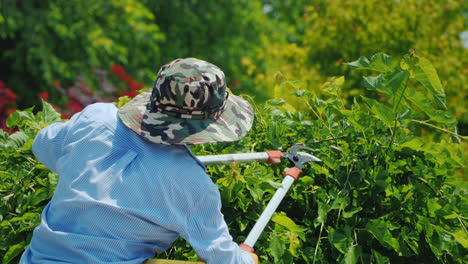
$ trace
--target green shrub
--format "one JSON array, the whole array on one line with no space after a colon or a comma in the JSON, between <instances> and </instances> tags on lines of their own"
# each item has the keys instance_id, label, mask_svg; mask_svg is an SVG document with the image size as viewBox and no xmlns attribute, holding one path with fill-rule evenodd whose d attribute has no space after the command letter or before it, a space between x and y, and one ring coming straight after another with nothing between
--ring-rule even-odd
<instances>
[{"instance_id":1,"label":"green shrub","mask_svg":"<svg viewBox=\"0 0 468 264\"><path fill-rule=\"evenodd\" d=\"M40 129L52 123L61 121L60 116L50 104L44 102L42 111L36 115L32 113L32 108L10 114L7 124L10 128L18 127L20 130L10 135L0 129L0 255L3 263L14 263L19 261L19 256L28 245L32 235L32 230L40 223L42 210L52 196L58 180L58 175L52 172L36 160L31 149L34 137Z\"/></svg>"},{"instance_id":2,"label":"green shrub","mask_svg":"<svg viewBox=\"0 0 468 264\"><path fill-rule=\"evenodd\" d=\"M324 94L319 97L305 90L297 90L295 95L309 107L303 111L284 111L284 101L273 100L264 105L255 105L257 116L253 130L238 143L194 146L193 151L198 155L262 151L274 149L287 150L293 143L302 142L319 151L315 154L323 160L323 164L312 164L306 167L255 246L262 263L462 263L468 262L467 201L468 194L466 183L454 177L456 170L465 167L458 141L466 139L454 133L455 119L444 108L445 98L433 66L425 59L410 54L400 61L383 54L377 54L370 59L362 58L349 64L355 68L379 74L363 78L369 93L380 93L380 100L362 96L356 97L352 105L346 104L342 89L346 85L338 79L323 86ZM2 198L0 210L0 250L5 264L14 259L27 246L33 227L39 223L39 213L52 193L57 177L35 161L30 150L32 139L39 129L49 123L59 121L59 115L45 102L43 111L33 116L31 109L15 112L8 120L9 127L19 125L19 131L11 135L0 133L0 191ZM287 164L273 165L259 163L212 166L207 170L220 189L225 217L232 235L237 242L242 242L279 185L281 172ZM170 250L158 257L195 260L196 255L185 241L179 239ZM331 151L330 146L338 146L342 153Z\"/></svg>"},{"instance_id":3,"label":"green shrub","mask_svg":"<svg viewBox=\"0 0 468 264\"><path fill-rule=\"evenodd\" d=\"M223 153L263 151L270 149L285 149L297 142L302 142L318 150L317 156L323 159L323 165L314 164L306 169L283 202L256 246L262 263L462 263L467 261L468 234L467 227L467 183L455 177L456 170L465 167L460 145L456 143L463 137L454 134L455 118L443 110L445 101L435 70L426 59L409 55L400 61L383 54L377 54L370 59L362 58L349 65L380 74L364 78L370 93L381 93L381 100L358 96L351 106L347 106L342 89L343 82L330 82L323 87L324 96L318 97L304 90L296 91L296 97L309 107L307 111L286 111L282 100L272 101L256 109L257 115L255 127L249 135L236 144L221 144L197 147L193 149L200 155ZM209 172L220 188L223 201L223 211L233 236L241 243L276 189L282 170L286 165L233 164L209 167ZM178 241L168 256L177 259L196 259L184 241ZM343 150L341 154L335 153L328 146L337 146ZM410 85L418 82L421 86Z\"/></svg>"}]
</instances>

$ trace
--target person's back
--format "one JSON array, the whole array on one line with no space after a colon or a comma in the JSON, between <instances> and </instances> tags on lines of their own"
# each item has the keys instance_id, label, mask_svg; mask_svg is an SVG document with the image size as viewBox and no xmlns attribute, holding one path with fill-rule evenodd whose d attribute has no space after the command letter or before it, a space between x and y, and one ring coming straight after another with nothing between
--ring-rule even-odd
<instances>
[{"instance_id":1,"label":"person's back","mask_svg":"<svg viewBox=\"0 0 468 264\"><path fill-rule=\"evenodd\" d=\"M155 144L135 133L120 119L117 108L112 104L97 103L89 106L66 123L53 124L40 132L34 141L33 150L37 158L45 165L60 175L60 179L52 199L43 211L41 224L35 229L31 245L23 255L19 263L140 263L154 255L154 251L165 251L179 235L187 240L197 252L201 260L211 263L251 263L253 259L233 242L220 211L221 207L218 189L205 172L205 168L191 153L186 145Z\"/></svg>"}]
</instances>

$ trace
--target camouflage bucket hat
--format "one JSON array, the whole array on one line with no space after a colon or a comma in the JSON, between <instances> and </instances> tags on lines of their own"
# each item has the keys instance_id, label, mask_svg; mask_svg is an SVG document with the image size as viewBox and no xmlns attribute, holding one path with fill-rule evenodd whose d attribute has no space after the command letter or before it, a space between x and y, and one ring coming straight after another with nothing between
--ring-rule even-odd
<instances>
[{"instance_id":1,"label":"camouflage bucket hat","mask_svg":"<svg viewBox=\"0 0 468 264\"><path fill-rule=\"evenodd\" d=\"M253 120L253 110L247 101L226 91L226 85L224 73L215 65L195 58L176 59L160 68L152 91L141 93L124 106L119 109L119 116L123 123L145 139L154 143L187 145L209 143L235 141L241 139L250 130Z\"/></svg>"}]
</instances>

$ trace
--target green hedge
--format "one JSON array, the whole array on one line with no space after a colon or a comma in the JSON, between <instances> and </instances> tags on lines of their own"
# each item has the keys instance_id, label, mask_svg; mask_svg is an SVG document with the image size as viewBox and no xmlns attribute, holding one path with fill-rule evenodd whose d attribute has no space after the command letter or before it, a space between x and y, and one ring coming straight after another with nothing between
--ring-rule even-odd
<instances>
[{"instance_id":1,"label":"green hedge","mask_svg":"<svg viewBox=\"0 0 468 264\"><path fill-rule=\"evenodd\" d=\"M351 67L377 73L363 78L369 93L379 93L384 96L378 100L368 97L357 97L351 105L343 98L345 82L328 82L323 88L326 93L319 97L305 90L298 90L295 96L309 107L305 111L284 110L285 101L273 100L265 104L255 105L256 117L254 129L238 143L194 146L193 151L198 155L262 151L274 149L286 150L295 143L302 142L318 150L315 154L323 160L323 164L313 164L305 168L302 175L282 203L256 246L261 263L466 263L468 254L467 209L467 184L453 175L465 165L458 140L467 140L453 132L455 118L442 108L445 103L434 69L426 59L411 55L400 61L384 54L377 54L370 59L362 58L350 64ZM58 176L50 172L35 160L31 152L31 144L35 134L41 127L61 119L49 104L44 103L42 112L33 114L31 109L14 112L7 121L10 127L18 125L19 131L11 135L0 132L0 206L0 250L4 263L14 262L27 245L33 228L40 220L39 213L50 197ZM208 172L220 189L225 217L235 241L242 242L279 185L282 170L288 165L248 164L232 164L208 167ZM183 240L178 240L170 250L158 257L195 260L197 256ZM331 150L330 146L339 147L343 152L338 153ZM420 89L414 88L413 83L421 83Z\"/></svg>"}]
</instances>

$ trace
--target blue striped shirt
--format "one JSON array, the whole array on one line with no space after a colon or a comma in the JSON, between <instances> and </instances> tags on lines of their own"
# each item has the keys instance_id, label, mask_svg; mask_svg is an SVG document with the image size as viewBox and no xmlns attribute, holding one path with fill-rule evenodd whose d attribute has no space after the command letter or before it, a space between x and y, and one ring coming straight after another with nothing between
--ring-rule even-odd
<instances>
[{"instance_id":1,"label":"blue striped shirt","mask_svg":"<svg viewBox=\"0 0 468 264\"><path fill-rule=\"evenodd\" d=\"M97 103L89 106L66 122L53 124L40 131L33 143L33 151L38 160L60 176L53 198L43 210L41 223L34 231L31 243L22 256L20 263L139 263L169 248L175 239L180 236L190 243L202 261L209 263L253 263L253 259L233 242L222 214L219 190L205 172L205 168L186 146L171 146L151 143L143 139L124 125L117 116L117 109L113 104Z\"/></svg>"}]
</instances>

